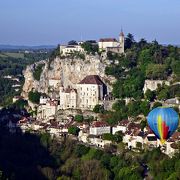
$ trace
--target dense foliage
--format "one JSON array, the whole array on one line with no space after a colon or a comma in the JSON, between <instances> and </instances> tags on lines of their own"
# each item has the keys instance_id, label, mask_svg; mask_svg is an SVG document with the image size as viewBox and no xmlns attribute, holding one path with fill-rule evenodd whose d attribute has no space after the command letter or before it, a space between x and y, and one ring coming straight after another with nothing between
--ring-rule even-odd
<instances>
[{"instance_id":1,"label":"dense foliage","mask_svg":"<svg viewBox=\"0 0 180 180\"><path fill-rule=\"evenodd\" d=\"M30 53L8 52L0 52L0 106L4 106L8 105L12 103L12 97L16 95L20 95L21 89L24 82L24 77L22 76L22 72L26 67L27 65L32 64L37 61L48 58L49 54L50 53L34 52ZM21 81L20 82L10 79L5 79L4 76L8 76L9 75L17 78ZM16 89L11 86L17 84L17 83L21 85L18 92L17 92L14 90Z\"/></svg>"},{"instance_id":2,"label":"dense foliage","mask_svg":"<svg viewBox=\"0 0 180 180\"><path fill-rule=\"evenodd\" d=\"M86 41L88 42L85 42L81 45L84 50L85 50L87 54L91 54L95 55L95 53L98 53L99 49L98 44L94 44L90 42Z\"/></svg>"},{"instance_id":3,"label":"dense foliage","mask_svg":"<svg viewBox=\"0 0 180 180\"><path fill-rule=\"evenodd\" d=\"M33 74L34 79L38 81L40 80L40 77L43 70L44 64L38 64L35 68Z\"/></svg>"},{"instance_id":4,"label":"dense foliage","mask_svg":"<svg viewBox=\"0 0 180 180\"><path fill-rule=\"evenodd\" d=\"M40 99L41 93L40 93L36 91L30 91L28 95L28 99L33 103L38 104Z\"/></svg>"},{"instance_id":5,"label":"dense foliage","mask_svg":"<svg viewBox=\"0 0 180 180\"><path fill-rule=\"evenodd\" d=\"M142 164L147 164L150 171L148 175L154 179L177 179L180 175L179 162L180 164L180 159L178 154L171 159L161 153L159 149L156 149L150 152L143 152L140 154L131 152L123 148L123 146L119 146L119 151L118 155L112 155L107 148L104 151L83 145L67 138L63 138L60 140L52 139L49 134L45 133L34 135L27 133L22 135L20 134L9 134L6 130L1 128L0 131L0 146L1 144L0 153L0 177L11 179L59 179L80 179L84 180L88 179L97 180L105 179L106 180L113 179L117 180L122 179L143 179L144 169ZM110 138L109 135L104 135L104 138Z\"/></svg>"},{"instance_id":6,"label":"dense foliage","mask_svg":"<svg viewBox=\"0 0 180 180\"><path fill-rule=\"evenodd\" d=\"M125 41L126 55L120 55L112 53L108 53L108 58L114 62L105 69L105 74L114 76L117 80L113 85L113 93L114 97L119 98L132 97L136 99L143 98L143 94L142 92L144 84L144 79L163 80L167 80L168 76L172 78L174 82L179 80L180 68L179 64L180 62L180 48L172 46L166 46L159 45L157 41L153 41L152 43L148 43L146 40L142 39L138 42L136 42L131 34L128 34ZM164 91L157 95L159 99L168 98L167 90ZM154 98L154 94L147 98L151 100ZM176 93L174 93L171 97L179 94L176 89Z\"/></svg>"}]
</instances>

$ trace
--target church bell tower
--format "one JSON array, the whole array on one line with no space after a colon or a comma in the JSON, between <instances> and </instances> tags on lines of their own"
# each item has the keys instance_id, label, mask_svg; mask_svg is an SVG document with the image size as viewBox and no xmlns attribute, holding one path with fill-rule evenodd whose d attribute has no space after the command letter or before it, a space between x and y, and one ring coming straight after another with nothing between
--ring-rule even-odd
<instances>
[{"instance_id":1,"label":"church bell tower","mask_svg":"<svg viewBox=\"0 0 180 180\"><path fill-rule=\"evenodd\" d=\"M125 40L123 31L122 28L119 36L119 40L120 46L122 49L123 54L124 52L124 40Z\"/></svg>"}]
</instances>

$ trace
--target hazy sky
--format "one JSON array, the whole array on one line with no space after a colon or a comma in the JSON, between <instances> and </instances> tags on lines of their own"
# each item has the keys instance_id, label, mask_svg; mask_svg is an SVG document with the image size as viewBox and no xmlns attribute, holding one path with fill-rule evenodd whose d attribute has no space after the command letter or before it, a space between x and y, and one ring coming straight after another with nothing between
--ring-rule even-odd
<instances>
[{"instance_id":1,"label":"hazy sky","mask_svg":"<svg viewBox=\"0 0 180 180\"><path fill-rule=\"evenodd\" d=\"M29 45L52 44L65 43L72 39L78 40L85 39L98 39L102 37L117 37L122 26L125 34L129 32L133 34L136 39L144 38L150 41L156 39L162 43L167 43L180 44L180 0L0 0L0 44Z\"/></svg>"}]
</instances>

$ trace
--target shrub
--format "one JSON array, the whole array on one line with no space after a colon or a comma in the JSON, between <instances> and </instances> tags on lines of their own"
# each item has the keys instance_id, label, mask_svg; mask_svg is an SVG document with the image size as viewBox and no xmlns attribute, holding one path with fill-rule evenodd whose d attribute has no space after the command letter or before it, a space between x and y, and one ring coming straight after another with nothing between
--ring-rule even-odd
<instances>
[{"instance_id":1,"label":"shrub","mask_svg":"<svg viewBox=\"0 0 180 180\"><path fill-rule=\"evenodd\" d=\"M41 93L37 92L38 91L32 92L34 91L30 91L28 95L28 99L33 103L34 103L38 104L40 99Z\"/></svg>"},{"instance_id":2,"label":"shrub","mask_svg":"<svg viewBox=\"0 0 180 180\"><path fill-rule=\"evenodd\" d=\"M35 80L39 81L40 79L41 74L43 70L44 64L39 64L35 69L33 73L33 76Z\"/></svg>"}]
</instances>

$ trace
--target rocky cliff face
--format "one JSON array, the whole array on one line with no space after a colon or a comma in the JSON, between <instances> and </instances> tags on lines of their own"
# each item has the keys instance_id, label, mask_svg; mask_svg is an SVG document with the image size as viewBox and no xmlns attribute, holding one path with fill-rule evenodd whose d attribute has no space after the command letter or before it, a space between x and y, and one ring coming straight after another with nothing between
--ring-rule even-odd
<instances>
[{"instance_id":1,"label":"rocky cliff face","mask_svg":"<svg viewBox=\"0 0 180 180\"><path fill-rule=\"evenodd\" d=\"M111 91L111 86L115 79L112 77L105 75L105 66L106 68L108 62L105 61L100 59L99 56L89 56L87 54L85 60L79 59L72 59L68 58L62 59L58 57L54 59L51 63L48 61L42 61L32 65L28 66L24 72L25 82L23 88L22 94L26 99L28 96L28 92L32 90L33 89L43 93L50 94L50 87L49 85L50 81L54 81L59 82L59 86L53 88L57 91L59 91L59 88L60 84L66 87L68 86L75 87L75 84L81 81L85 76L90 75L99 75L102 80L107 85L108 89L108 91ZM45 65L42 72L40 77L40 81L35 80L33 76L33 71L34 73L35 67L40 63L44 63Z\"/></svg>"}]
</instances>

